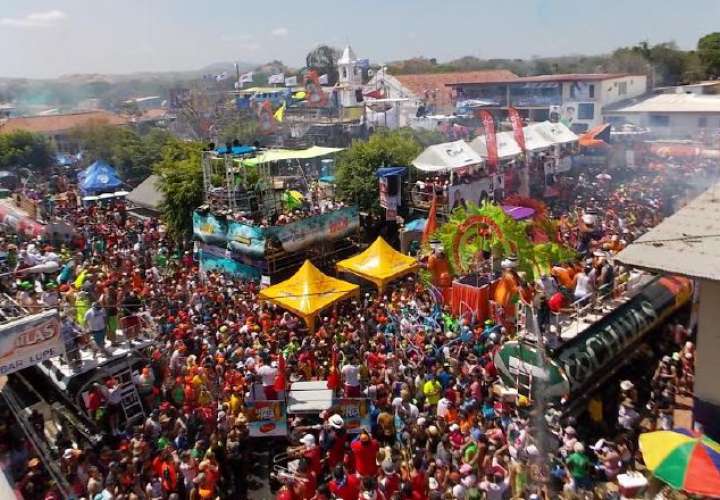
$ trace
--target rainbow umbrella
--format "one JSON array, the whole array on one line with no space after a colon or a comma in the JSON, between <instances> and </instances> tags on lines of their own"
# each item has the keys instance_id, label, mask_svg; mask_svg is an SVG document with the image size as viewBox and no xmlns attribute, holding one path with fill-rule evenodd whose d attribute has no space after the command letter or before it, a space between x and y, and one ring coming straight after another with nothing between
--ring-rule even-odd
<instances>
[{"instance_id":1,"label":"rainbow umbrella","mask_svg":"<svg viewBox=\"0 0 720 500\"><path fill-rule=\"evenodd\" d=\"M646 466L656 477L676 489L703 496L720 498L720 444L705 436L686 429L676 429L672 431L659 431L642 434L639 438L639 443Z\"/></svg>"}]
</instances>

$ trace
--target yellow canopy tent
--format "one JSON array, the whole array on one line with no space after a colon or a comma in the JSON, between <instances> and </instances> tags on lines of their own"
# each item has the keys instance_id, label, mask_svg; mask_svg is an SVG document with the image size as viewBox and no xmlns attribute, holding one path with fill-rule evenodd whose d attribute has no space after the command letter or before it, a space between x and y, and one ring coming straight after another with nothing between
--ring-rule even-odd
<instances>
[{"instance_id":1,"label":"yellow canopy tent","mask_svg":"<svg viewBox=\"0 0 720 500\"><path fill-rule=\"evenodd\" d=\"M294 313L303 318L310 329L314 330L314 317L322 310L336 302L357 294L360 286L325 275L307 259L297 272L289 279L260 291L259 297L274 303Z\"/></svg>"},{"instance_id":2,"label":"yellow canopy tent","mask_svg":"<svg viewBox=\"0 0 720 500\"><path fill-rule=\"evenodd\" d=\"M387 283L401 276L414 271L420 266L415 258L405 255L391 247L382 237L378 237L367 249L359 254L336 263L338 270L348 272L359 276L376 284L379 290L383 290Z\"/></svg>"}]
</instances>

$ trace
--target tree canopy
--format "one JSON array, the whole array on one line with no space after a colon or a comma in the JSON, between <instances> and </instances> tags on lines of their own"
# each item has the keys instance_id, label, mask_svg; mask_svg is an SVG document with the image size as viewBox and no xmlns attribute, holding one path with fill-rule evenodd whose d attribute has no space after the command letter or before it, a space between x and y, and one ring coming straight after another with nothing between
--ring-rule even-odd
<instances>
[{"instance_id":1,"label":"tree canopy","mask_svg":"<svg viewBox=\"0 0 720 500\"><path fill-rule=\"evenodd\" d=\"M203 198L203 178L201 160L203 145L198 142L186 142L175 140L166 144L162 151L162 157L159 162L155 164L154 171L160 178L158 187L165 196L161 209L163 217L171 236L181 239L189 236L192 228L192 214L194 209L202 204Z\"/></svg>"},{"instance_id":2,"label":"tree canopy","mask_svg":"<svg viewBox=\"0 0 720 500\"><path fill-rule=\"evenodd\" d=\"M699 40L697 50L700 61L704 67L706 76L712 77L716 77L720 76L720 32L715 32L704 36Z\"/></svg>"},{"instance_id":3,"label":"tree canopy","mask_svg":"<svg viewBox=\"0 0 720 500\"><path fill-rule=\"evenodd\" d=\"M125 127L117 127L99 123L94 123L75 129L72 133L73 138L77 141L83 153L83 160L88 163L101 159L106 161L116 168L123 179L130 181L141 181L151 173L153 165L161 160L163 148L171 142L175 143L171 134L164 129L151 129L147 134L139 135L135 130Z\"/></svg>"},{"instance_id":4,"label":"tree canopy","mask_svg":"<svg viewBox=\"0 0 720 500\"><path fill-rule=\"evenodd\" d=\"M328 74L328 85L334 85L338 80L338 73L337 62L342 54L339 49L326 45L321 45L307 54L306 59L306 67L317 71L318 75Z\"/></svg>"},{"instance_id":5,"label":"tree canopy","mask_svg":"<svg viewBox=\"0 0 720 500\"><path fill-rule=\"evenodd\" d=\"M48 169L53 163L53 150L52 146L44 136L24 131L18 131L7 134L0 135L0 169L4 170L16 168L27 167L33 170L41 170Z\"/></svg>"},{"instance_id":6,"label":"tree canopy","mask_svg":"<svg viewBox=\"0 0 720 500\"><path fill-rule=\"evenodd\" d=\"M408 165L422 151L422 147L410 130L401 129L394 131L380 131L374 134L366 141L354 141L350 147L339 155L336 172L337 185L339 196L347 202L356 204L363 210L379 211L379 202L378 183L375 173L381 166L398 165Z\"/></svg>"}]
</instances>

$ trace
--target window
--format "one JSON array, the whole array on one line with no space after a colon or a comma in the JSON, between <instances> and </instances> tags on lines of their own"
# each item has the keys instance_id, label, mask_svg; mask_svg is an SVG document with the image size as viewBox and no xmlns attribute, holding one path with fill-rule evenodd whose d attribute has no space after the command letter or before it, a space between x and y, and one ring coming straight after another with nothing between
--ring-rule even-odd
<instances>
[{"instance_id":1,"label":"window","mask_svg":"<svg viewBox=\"0 0 720 500\"><path fill-rule=\"evenodd\" d=\"M594 84L590 84L588 88L589 98L593 99L594 97L595 99L595 86Z\"/></svg>"},{"instance_id":2,"label":"window","mask_svg":"<svg viewBox=\"0 0 720 500\"><path fill-rule=\"evenodd\" d=\"M699 117L698 120L698 127L701 128L706 128L707 126L707 117Z\"/></svg>"},{"instance_id":3,"label":"window","mask_svg":"<svg viewBox=\"0 0 720 500\"><path fill-rule=\"evenodd\" d=\"M619 82L618 87L618 95L623 95L627 94L627 82Z\"/></svg>"},{"instance_id":4,"label":"window","mask_svg":"<svg viewBox=\"0 0 720 500\"><path fill-rule=\"evenodd\" d=\"M590 120L594 119L594 103L579 103L577 110L577 116L579 120Z\"/></svg>"},{"instance_id":5,"label":"window","mask_svg":"<svg viewBox=\"0 0 720 500\"><path fill-rule=\"evenodd\" d=\"M651 114L649 118L649 122L650 126L659 127L668 127L670 123L670 117L667 115L663 115Z\"/></svg>"}]
</instances>

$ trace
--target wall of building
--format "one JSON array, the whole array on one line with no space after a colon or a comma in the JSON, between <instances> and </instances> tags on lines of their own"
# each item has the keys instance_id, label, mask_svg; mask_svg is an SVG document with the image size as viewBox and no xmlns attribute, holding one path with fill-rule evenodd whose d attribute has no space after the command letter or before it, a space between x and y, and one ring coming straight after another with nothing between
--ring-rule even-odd
<instances>
[{"instance_id":1,"label":"wall of building","mask_svg":"<svg viewBox=\"0 0 720 500\"><path fill-rule=\"evenodd\" d=\"M603 107L621 101L643 95L647 92L647 77L644 75L632 75L630 76L605 80L598 82L600 86L599 98Z\"/></svg>"},{"instance_id":2,"label":"wall of building","mask_svg":"<svg viewBox=\"0 0 720 500\"><path fill-rule=\"evenodd\" d=\"M720 129L720 113L641 113L617 114L613 113L607 116L607 121L620 124L629 123L648 128L655 134L661 137L684 138L695 138L699 135Z\"/></svg>"},{"instance_id":3,"label":"wall of building","mask_svg":"<svg viewBox=\"0 0 720 500\"><path fill-rule=\"evenodd\" d=\"M700 280L700 296L695 368L695 419L704 426L707 433L718 439L720 434L720 365L718 361L720 357L720 310L720 281Z\"/></svg>"}]
</instances>

